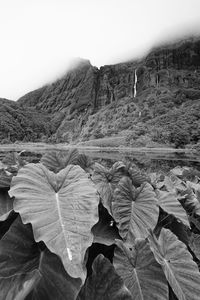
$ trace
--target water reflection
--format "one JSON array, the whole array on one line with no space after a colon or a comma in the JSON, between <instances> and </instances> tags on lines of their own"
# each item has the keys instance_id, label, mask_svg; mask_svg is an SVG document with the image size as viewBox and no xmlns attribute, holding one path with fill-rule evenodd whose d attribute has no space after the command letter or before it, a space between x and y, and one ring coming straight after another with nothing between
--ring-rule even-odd
<instances>
[{"instance_id":1,"label":"water reflection","mask_svg":"<svg viewBox=\"0 0 200 300\"><path fill-rule=\"evenodd\" d=\"M125 151L121 150L115 151L110 151L100 150L96 151L86 150L81 150L81 152L87 155L92 158L97 159L103 164L105 164L110 167L113 162L121 160L125 162L135 163L139 168L148 170L155 171L159 169L163 169L167 170L173 168L178 165L181 166L187 166L194 167L200 170L200 157L192 153L171 152L163 151L159 153L158 151L154 152L153 150L148 152L130 151Z\"/></svg>"},{"instance_id":2,"label":"water reflection","mask_svg":"<svg viewBox=\"0 0 200 300\"><path fill-rule=\"evenodd\" d=\"M80 148L78 152L84 154L104 165L109 167L116 161L123 161L129 163L135 164L141 169L150 171L154 172L160 169L167 171L176 166L187 166L194 167L200 171L200 156L189 151L183 152L178 151L174 150L174 152L170 151L161 149L160 151L152 149L138 151L137 149L127 151L123 149L108 150L102 149L92 149ZM68 150L56 147L54 148L45 148L33 147L31 150L29 146L29 150L17 151L14 149L10 150L6 150L0 151L0 162L7 153L12 152L17 152L28 161L36 163L40 161L41 156L45 153L49 151L59 151L64 152Z\"/></svg>"}]
</instances>

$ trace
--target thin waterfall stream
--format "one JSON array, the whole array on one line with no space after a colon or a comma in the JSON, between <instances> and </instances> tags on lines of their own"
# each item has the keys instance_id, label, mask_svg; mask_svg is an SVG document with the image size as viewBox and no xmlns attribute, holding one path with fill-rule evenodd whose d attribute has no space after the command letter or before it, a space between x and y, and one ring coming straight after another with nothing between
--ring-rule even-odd
<instances>
[{"instance_id":1,"label":"thin waterfall stream","mask_svg":"<svg viewBox=\"0 0 200 300\"><path fill-rule=\"evenodd\" d=\"M134 79L135 77L134 86L134 99L136 97L137 93L137 69L135 69L135 75Z\"/></svg>"}]
</instances>

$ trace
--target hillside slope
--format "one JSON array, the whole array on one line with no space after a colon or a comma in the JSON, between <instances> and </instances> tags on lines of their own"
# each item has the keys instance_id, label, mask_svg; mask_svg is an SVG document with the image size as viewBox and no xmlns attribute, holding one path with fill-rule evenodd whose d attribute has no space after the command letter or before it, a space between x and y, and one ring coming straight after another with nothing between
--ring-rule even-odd
<instances>
[{"instance_id":1,"label":"hillside slope","mask_svg":"<svg viewBox=\"0 0 200 300\"><path fill-rule=\"evenodd\" d=\"M55 82L25 95L16 102L17 109L23 111L25 115L38 113L38 116L44 115L49 128L48 132L42 128L41 133L43 139L55 141L80 141L107 136L126 134L128 143L145 143L149 141L164 143L174 143L177 147L189 143L197 143L200 137L200 39L191 38L177 43L155 48L145 57L137 61L132 61L114 65L103 66L99 69L91 65L89 61L85 60L80 61L79 65ZM21 135L16 134L16 139L21 139ZM47 119L52 121L48 123Z\"/></svg>"},{"instance_id":2,"label":"hillside slope","mask_svg":"<svg viewBox=\"0 0 200 300\"><path fill-rule=\"evenodd\" d=\"M11 142L15 142L16 140L31 141L36 141L41 139L43 135L51 135L50 123L50 119L48 115L44 113L38 112L31 108L23 108L16 102L9 100L0 98L0 140L2 143Z\"/></svg>"}]
</instances>

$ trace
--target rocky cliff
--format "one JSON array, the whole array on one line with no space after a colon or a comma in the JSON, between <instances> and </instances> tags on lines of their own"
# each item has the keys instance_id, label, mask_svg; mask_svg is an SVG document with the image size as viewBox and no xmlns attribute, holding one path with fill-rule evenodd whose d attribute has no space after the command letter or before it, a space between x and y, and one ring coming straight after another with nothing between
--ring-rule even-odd
<instances>
[{"instance_id":1,"label":"rocky cliff","mask_svg":"<svg viewBox=\"0 0 200 300\"><path fill-rule=\"evenodd\" d=\"M75 109L77 112L81 112L85 109L93 105L95 96L95 85L96 75L98 70L90 64L90 62L86 60L80 60L79 64L75 68L71 70L64 76L60 79L53 83L42 88L27 94L18 100L18 104L25 106L33 107L40 111L45 111L51 113L59 112L63 110L70 110L71 114Z\"/></svg>"},{"instance_id":2,"label":"rocky cliff","mask_svg":"<svg viewBox=\"0 0 200 300\"><path fill-rule=\"evenodd\" d=\"M192 129L188 127L187 122L199 124L199 117L198 113L194 114L194 110L199 110L200 90L200 39L194 39L185 40L178 43L158 47L154 49L145 57L136 61L131 61L119 64L104 66L99 69L91 65L89 61L82 60L75 68L71 70L64 76L53 83L45 86L22 97L16 102L19 108L34 112L48 116L51 120L49 124L51 130L43 132L44 136L60 141L84 140L92 138L124 133L124 130L132 132L142 127L147 135L153 130L165 130L169 135L171 131L169 118L172 118L176 124L181 130L181 126L178 120L180 116L190 135ZM198 137L197 132L192 138L191 142L198 142ZM195 109L191 112L194 105Z\"/></svg>"}]
</instances>

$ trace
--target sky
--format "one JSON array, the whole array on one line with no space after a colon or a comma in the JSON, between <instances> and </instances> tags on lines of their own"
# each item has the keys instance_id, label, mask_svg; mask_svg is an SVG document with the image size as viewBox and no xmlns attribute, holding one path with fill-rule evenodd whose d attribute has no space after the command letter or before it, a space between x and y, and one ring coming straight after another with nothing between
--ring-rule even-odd
<instances>
[{"instance_id":1,"label":"sky","mask_svg":"<svg viewBox=\"0 0 200 300\"><path fill-rule=\"evenodd\" d=\"M0 98L16 100L25 94L55 80L66 73L74 58L82 58L89 59L92 64L98 67L107 64L113 64L143 56L154 46L163 42L191 35L200 35L200 0L0 0Z\"/></svg>"}]
</instances>

